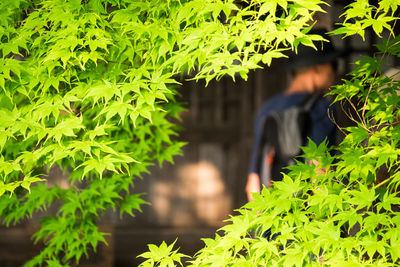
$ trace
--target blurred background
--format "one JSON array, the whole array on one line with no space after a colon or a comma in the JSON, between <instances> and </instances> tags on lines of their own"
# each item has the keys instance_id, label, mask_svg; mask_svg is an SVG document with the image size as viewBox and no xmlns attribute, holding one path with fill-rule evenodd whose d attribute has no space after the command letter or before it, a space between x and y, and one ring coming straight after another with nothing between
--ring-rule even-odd
<instances>
[{"instance_id":1,"label":"blurred background","mask_svg":"<svg viewBox=\"0 0 400 267\"><path fill-rule=\"evenodd\" d=\"M204 245L200 238L214 237L216 230L224 225L224 220L238 208L247 202L244 190L247 177L247 171L252 144L253 120L256 112L263 102L275 94L284 90L286 86L286 75L283 70L286 60L276 60L270 67L251 72L246 82L238 77L234 83L231 78L224 78L217 82L213 81L205 88L205 82L183 81L183 86L179 91L187 109L182 115L182 130L179 139L188 143L183 150L183 156L176 157L174 165L167 163L161 168L152 167L149 174L140 179L135 179L135 192L146 192L143 198L152 204L144 207L142 213L137 213L135 218L124 216L121 220L118 213L108 212L101 221L101 230L112 233L108 238L108 246L103 245L98 249L98 253L87 260L83 260L79 266L137 266L142 260L136 257L147 250L147 244L152 243L159 245L164 239L168 244L176 240L181 252L191 255ZM34 218L9 229L0 225L0 267L11 267L20 266L41 249L40 245L34 245L30 236L35 232L38 219ZM348 73L353 67L350 63L360 59L362 55L372 55L375 50L373 44L377 42L376 38L372 33L365 36L365 42L359 37L341 39L337 37L332 38L336 48L346 52L339 62L339 73ZM344 0L328 1L332 5L326 8L327 13L316 15L317 27L324 27L331 31L349 1ZM52 178L60 180L65 179L59 171L52 170ZM399 59L390 58L389 63L394 66L400 66Z\"/></svg>"}]
</instances>

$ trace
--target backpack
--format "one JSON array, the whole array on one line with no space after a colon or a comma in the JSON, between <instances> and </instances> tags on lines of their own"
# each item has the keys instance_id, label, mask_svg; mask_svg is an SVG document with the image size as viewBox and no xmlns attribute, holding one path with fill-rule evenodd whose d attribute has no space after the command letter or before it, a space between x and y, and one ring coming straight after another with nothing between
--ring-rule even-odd
<instances>
[{"instance_id":1,"label":"backpack","mask_svg":"<svg viewBox=\"0 0 400 267\"><path fill-rule=\"evenodd\" d=\"M284 167L295 164L295 158L301 154L301 146L307 145L307 137L311 127L310 110L313 105L320 96L319 94L310 94L303 99L300 104L283 110L273 111L264 119L262 130L263 128L260 154L258 159L261 181L263 184L268 185L270 181L280 181L283 177L282 173L289 172Z\"/></svg>"}]
</instances>

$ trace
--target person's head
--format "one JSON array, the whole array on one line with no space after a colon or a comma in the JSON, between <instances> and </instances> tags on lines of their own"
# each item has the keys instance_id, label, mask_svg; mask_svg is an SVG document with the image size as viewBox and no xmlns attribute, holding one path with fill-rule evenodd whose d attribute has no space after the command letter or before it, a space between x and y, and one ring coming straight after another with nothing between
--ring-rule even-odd
<instances>
[{"instance_id":1,"label":"person's head","mask_svg":"<svg viewBox=\"0 0 400 267\"><path fill-rule=\"evenodd\" d=\"M330 42L316 42L317 51L316 49L306 46L298 46L298 54L293 54L289 56L289 61L286 68L290 75L291 75L292 81L288 89L289 92L296 92L301 91L314 92L328 89L335 81L337 69L337 58L339 54L335 49L330 38L323 29L318 29L309 31L309 34L317 34L322 36Z\"/></svg>"},{"instance_id":2,"label":"person's head","mask_svg":"<svg viewBox=\"0 0 400 267\"><path fill-rule=\"evenodd\" d=\"M291 83L288 89L288 93L295 92L323 92L333 85L336 78L336 73L335 69L333 65L329 63L324 63L326 64L321 64L304 67L296 69L291 73Z\"/></svg>"}]
</instances>

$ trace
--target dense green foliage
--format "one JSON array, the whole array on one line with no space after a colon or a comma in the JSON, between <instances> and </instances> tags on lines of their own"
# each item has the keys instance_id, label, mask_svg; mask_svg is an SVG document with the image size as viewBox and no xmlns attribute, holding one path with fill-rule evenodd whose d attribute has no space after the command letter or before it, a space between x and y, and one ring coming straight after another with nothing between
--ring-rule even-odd
<instances>
[{"instance_id":1,"label":"dense green foliage","mask_svg":"<svg viewBox=\"0 0 400 267\"><path fill-rule=\"evenodd\" d=\"M341 84L336 87L329 93L334 96L336 102L349 102L352 110L344 109L354 121L356 126L343 128L345 139L336 147L337 153L332 155L324 142L318 147L312 143L304 149L306 161L290 167L290 172L281 182L275 182L272 189L263 188L261 195L254 194L254 200L238 210L239 215L230 217L229 224L221 228L215 239L204 239L205 245L191 260L192 266L311 266L319 265L336 266L400 266L400 200L399 196L400 174L400 109L400 81L382 75L382 69L390 56L400 57L400 36L395 36L392 30L398 19L394 15L400 4L396 1L380 1L375 5L371 5L365 0L358 0L348 6L343 14L344 23L332 33L348 35L358 34L363 37L366 29L370 27L380 37L384 28L391 34L388 39L381 39L381 44L377 45L378 52L372 57L365 57L356 63L356 67ZM165 245L158 247L151 247L150 251L141 255L147 259L141 266L173 266L172 261L179 265L180 255ZM273 237L269 240L263 236L269 229ZM318 166L310 162L319 162Z\"/></svg>"},{"instance_id":2,"label":"dense green foliage","mask_svg":"<svg viewBox=\"0 0 400 267\"><path fill-rule=\"evenodd\" d=\"M178 128L175 122L183 108L175 100L177 80L181 74L208 81L227 75L234 76L238 72L244 79L249 69L256 68L260 61L269 64L273 58L283 56L282 47L296 48L299 44L313 46L312 41L321 40L321 36L306 36L308 22L314 11L321 10L322 0L295 1L255 1L248 5L240 5L234 0L159 1L155 0L5 0L0 2L0 151L0 217L6 225L14 224L52 206L56 213L43 218L40 229L34 236L35 241L44 241L45 249L26 265L31 266L46 264L53 266L66 265L77 262L100 242L104 242L104 233L98 232L98 219L108 208L119 209L121 215L125 213L132 215L144 202L138 194L132 194L134 180L154 162L172 161L173 155L179 154L182 143L175 140ZM62 187L47 179L49 170L56 165L68 174L67 186ZM283 15L276 16L278 8Z\"/></svg>"}]
</instances>

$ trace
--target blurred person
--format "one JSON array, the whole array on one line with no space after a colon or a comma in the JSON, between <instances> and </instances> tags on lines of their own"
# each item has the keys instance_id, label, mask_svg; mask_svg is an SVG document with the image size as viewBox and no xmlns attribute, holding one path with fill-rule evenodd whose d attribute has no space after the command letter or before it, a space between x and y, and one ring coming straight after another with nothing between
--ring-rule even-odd
<instances>
[{"instance_id":1,"label":"blurred person","mask_svg":"<svg viewBox=\"0 0 400 267\"><path fill-rule=\"evenodd\" d=\"M266 187L272 186L272 181L278 181L282 179L281 172L285 172L284 167L295 163L293 158L301 153L299 146L291 148L293 136L306 135L302 142L306 142L307 136L318 145L326 139L329 146L335 144L336 127L329 117L330 108L329 103L322 95L333 85L336 79L337 67L337 58L340 54L334 47L329 37L324 29L311 30L309 34L317 34L322 36L330 42L315 42L318 50L304 46L298 47L298 53L290 56L286 69L292 77L286 91L271 98L264 103L256 116L254 128L254 141L249 170L246 187L247 196L249 201L253 200L252 193L259 193L263 183ZM293 118L300 113L292 108L300 108L308 114L306 119ZM302 124L299 129L290 125L283 125L288 119L292 123ZM305 133L294 133L303 127ZM289 112L281 113L290 109L298 113ZM289 153L281 153L288 150L293 150ZM268 121L275 121L275 124L271 123ZM287 141L281 141L284 137Z\"/></svg>"}]
</instances>

